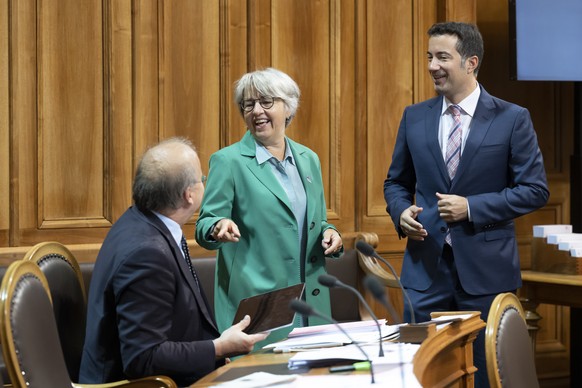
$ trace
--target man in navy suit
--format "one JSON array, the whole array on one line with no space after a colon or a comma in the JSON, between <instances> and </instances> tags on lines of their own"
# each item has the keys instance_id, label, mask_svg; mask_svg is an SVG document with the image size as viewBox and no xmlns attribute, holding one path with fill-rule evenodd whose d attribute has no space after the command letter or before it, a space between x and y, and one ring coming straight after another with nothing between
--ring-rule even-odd
<instances>
[{"instance_id":1,"label":"man in navy suit","mask_svg":"<svg viewBox=\"0 0 582 388\"><path fill-rule=\"evenodd\" d=\"M80 373L80 383L103 383L125 379L132 379L154 375L166 375L172 378L181 386L189 385L224 363L225 357L250 352L256 342L265 339L266 334L247 335L243 331L250 323L249 316L220 334L203 291L199 286L196 273L189 268L187 249L182 249L182 226L189 221L199 207L204 193L203 178L199 159L191 143L184 139L174 138L162 142L147 151L139 163L133 185L134 206L130 207L111 228L102 246L96 261L90 285L86 335Z\"/></svg>"},{"instance_id":2,"label":"man in navy suit","mask_svg":"<svg viewBox=\"0 0 582 388\"><path fill-rule=\"evenodd\" d=\"M515 231L514 219L544 206L549 196L543 160L529 113L526 109L491 96L477 81L477 74L483 58L483 41L477 27L471 24L447 22L435 24L429 29L428 68L439 96L406 108L399 127L391 164L384 185L384 193L388 211L400 237L408 237L403 264L401 281L410 297L417 322L428 320L432 311L480 310L482 319L486 320L492 300L500 292L514 291L521 286L520 266ZM474 346L474 360L477 367L476 387L488 387L484 345L484 332L477 337ZM405 316L410 322L411 312L405 305Z\"/></svg>"}]
</instances>

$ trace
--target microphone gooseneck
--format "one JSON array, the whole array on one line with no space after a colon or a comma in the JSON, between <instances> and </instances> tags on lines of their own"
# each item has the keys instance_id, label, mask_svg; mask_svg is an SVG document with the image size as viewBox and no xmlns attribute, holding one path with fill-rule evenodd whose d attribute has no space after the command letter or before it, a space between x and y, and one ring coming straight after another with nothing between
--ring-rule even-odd
<instances>
[{"instance_id":1,"label":"microphone gooseneck","mask_svg":"<svg viewBox=\"0 0 582 388\"><path fill-rule=\"evenodd\" d=\"M330 288L336 287L339 280L334 276L332 275L327 274L323 274L318 277L318 281L320 284Z\"/></svg>"},{"instance_id":2,"label":"microphone gooseneck","mask_svg":"<svg viewBox=\"0 0 582 388\"><path fill-rule=\"evenodd\" d=\"M364 241L358 240L355 245L357 250L364 255L373 257L379 260L387 266L397 281L403 295L408 305L410 311L411 317L411 323L414 324L416 323L415 315L411 301L408 295L401 282L399 277L391 264L386 260L377 254L373 247L369 244Z\"/></svg>"},{"instance_id":3,"label":"microphone gooseneck","mask_svg":"<svg viewBox=\"0 0 582 388\"><path fill-rule=\"evenodd\" d=\"M337 287L346 289L350 291L356 295L361 303L366 309L375 322L378 330L379 336L379 357L383 357L384 355L382 343L382 333L380 323L367 302L365 300L362 295L357 289L342 282L334 276L327 274L322 274L317 278L320 284L329 288L333 288Z\"/></svg>"},{"instance_id":4,"label":"microphone gooseneck","mask_svg":"<svg viewBox=\"0 0 582 388\"><path fill-rule=\"evenodd\" d=\"M367 354L356 341L354 341L350 335L344 330L338 322L331 317L322 314L316 310L304 301L297 299L293 299L289 304L289 308L299 314L306 316L316 316L326 321L331 323L339 329L359 350L362 353L366 360L370 365L371 383L374 384L375 380L372 362Z\"/></svg>"},{"instance_id":5,"label":"microphone gooseneck","mask_svg":"<svg viewBox=\"0 0 582 388\"><path fill-rule=\"evenodd\" d=\"M385 293L385 287L381 283L374 275L368 275L364 278L363 282L365 286L373 295L375 299L380 301L386 308L395 320L399 318L393 306L389 301ZM402 368L403 364L403 358L401 346L402 345L398 344L398 351L400 362L401 373L400 375L403 388L405 380L403 370ZM400 324L401 322L395 322Z\"/></svg>"},{"instance_id":6,"label":"microphone gooseneck","mask_svg":"<svg viewBox=\"0 0 582 388\"><path fill-rule=\"evenodd\" d=\"M375 276L371 275L367 275L363 281L364 286L370 291L376 300L380 301L382 305L386 308L388 312L397 325L403 322L395 309L386 296L385 288Z\"/></svg>"}]
</instances>

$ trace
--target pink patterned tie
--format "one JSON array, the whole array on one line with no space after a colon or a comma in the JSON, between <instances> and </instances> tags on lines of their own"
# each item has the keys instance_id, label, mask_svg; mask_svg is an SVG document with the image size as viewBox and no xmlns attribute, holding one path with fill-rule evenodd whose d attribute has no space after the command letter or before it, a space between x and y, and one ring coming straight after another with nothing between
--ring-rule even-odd
<instances>
[{"instance_id":1,"label":"pink patterned tie","mask_svg":"<svg viewBox=\"0 0 582 388\"><path fill-rule=\"evenodd\" d=\"M445 161L446 163L448 173L451 180L454 178L460 161L461 154L462 132L462 125L460 117L461 111L457 105L450 105L449 108L453 116L453 120L454 122L448 137ZM445 237L445 242L451 246L452 246L452 241L449 230Z\"/></svg>"},{"instance_id":2,"label":"pink patterned tie","mask_svg":"<svg viewBox=\"0 0 582 388\"><path fill-rule=\"evenodd\" d=\"M461 117L460 119L461 111L457 105L451 105L449 108L453 116L454 123L448 137L445 161L446 163L448 173L451 180L454 178L460 161L461 154L462 130Z\"/></svg>"}]
</instances>

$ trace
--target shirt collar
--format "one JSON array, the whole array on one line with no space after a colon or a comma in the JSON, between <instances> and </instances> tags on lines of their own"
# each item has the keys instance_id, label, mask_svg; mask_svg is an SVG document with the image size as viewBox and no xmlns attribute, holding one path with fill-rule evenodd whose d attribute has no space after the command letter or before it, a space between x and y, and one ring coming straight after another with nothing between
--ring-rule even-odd
<instances>
[{"instance_id":1,"label":"shirt collar","mask_svg":"<svg viewBox=\"0 0 582 388\"><path fill-rule=\"evenodd\" d=\"M265 162L274 157L265 147L255 140L255 146L256 158L259 165ZM292 164L295 164L292 152L288 141L285 137L285 155L283 160L289 159Z\"/></svg>"},{"instance_id":2,"label":"shirt collar","mask_svg":"<svg viewBox=\"0 0 582 388\"><path fill-rule=\"evenodd\" d=\"M179 224L173 220L157 212L153 212L164 224L168 229L179 247L181 246L181 241L183 234L183 232Z\"/></svg>"},{"instance_id":3,"label":"shirt collar","mask_svg":"<svg viewBox=\"0 0 582 388\"><path fill-rule=\"evenodd\" d=\"M478 101L481 93L481 88L477 82L477 87L464 99L458 104L457 104L462 110L464 112L473 118L475 112ZM441 115L445 114L452 103L445 97L443 100Z\"/></svg>"}]
</instances>

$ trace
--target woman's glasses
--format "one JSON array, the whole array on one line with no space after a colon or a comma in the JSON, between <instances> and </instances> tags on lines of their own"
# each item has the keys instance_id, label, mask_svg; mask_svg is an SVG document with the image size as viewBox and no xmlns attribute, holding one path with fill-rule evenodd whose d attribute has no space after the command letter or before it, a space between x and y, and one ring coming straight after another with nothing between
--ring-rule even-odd
<instances>
[{"instance_id":1,"label":"woman's glasses","mask_svg":"<svg viewBox=\"0 0 582 388\"><path fill-rule=\"evenodd\" d=\"M257 99L248 99L241 101L240 106L241 110L245 112L251 112L254 108L257 101L263 109L268 109L272 108L276 99L280 99L277 97L263 96Z\"/></svg>"}]
</instances>

